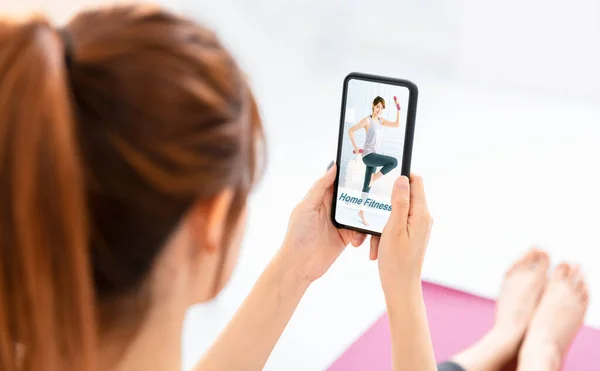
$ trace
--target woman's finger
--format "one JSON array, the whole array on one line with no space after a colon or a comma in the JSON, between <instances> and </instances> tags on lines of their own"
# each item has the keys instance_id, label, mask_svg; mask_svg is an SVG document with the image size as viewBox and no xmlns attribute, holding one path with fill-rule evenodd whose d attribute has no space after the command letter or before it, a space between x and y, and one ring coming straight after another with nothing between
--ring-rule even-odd
<instances>
[{"instance_id":1,"label":"woman's finger","mask_svg":"<svg viewBox=\"0 0 600 371\"><path fill-rule=\"evenodd\" d=\"M333 197L333 185L326 190L326 191L321 201L324 205L326 210L326 214L329 215L331 214L332 203Z\"/></svg>"},{"instance_id":2,"label":"woman's finger","mask_svg":"<svg viewBox=\"0 0 600 371\"><path fill-rule=\"evenodd\" d=\"M346 229L339 229L338 232L344 244L344 245L353 244L354 237L354 233L356 232Z\"/></svg>"},{"instance_id":3,"label":"woman's finger","mask_svg":"<svg viewBox=\"0 0 600 371\"><path fill-rule=\"evenodd\" d=\"M357 232L353 232L352 244L354 247L358 247L362 245L366 239L367 235L363 233Z\"/></svg>"},{"instance_id":4,"label":"woman's finger","mask_svg":"<svg viewBox=\"0 0 600 371\"><path fill-rule=\"evenodd\" d=\"M378 250L380 239L380 237L372 236L370 242L370 260L377 260L378 256Z\"/></svg>"},{"instance_id":5,"label":"woman's finger","mask_svg":"<svg viewBox=\"0 0 600 371\"><path fill-rule=\"evenodd\" d=\"M311 205L316 206L320 204L323 200L327 192L332 186L335 180L337 167L335 163L332 162L326 173L316 182L305 197L305 201Z\"/></svg>"},{"instance_id":6,"label":"woman's finger","mask_svg":"<svg viewBox=\"0 0 600 371\"><path fill-rule=\"evenodd\" d=\"M361 246L364 242L366 238L366 235L362 233L349 230L345 229L339 229L338 231L342 240L345 245L351 244L355 247L357 247Z\"/></svg>"}]
</instances>

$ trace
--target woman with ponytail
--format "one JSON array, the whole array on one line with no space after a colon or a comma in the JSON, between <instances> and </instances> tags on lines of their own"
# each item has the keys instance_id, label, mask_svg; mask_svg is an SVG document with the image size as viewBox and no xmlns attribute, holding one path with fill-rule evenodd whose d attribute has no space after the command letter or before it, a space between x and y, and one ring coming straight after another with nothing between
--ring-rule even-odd
<instances>
[{"instance_id":1,"label":"woman with ponytail","mask_svg":"<svg viewBox=\"0 0 600 371\"><path fill-rule=\"evenodd\" d=\"M181 332L187 307L213 299L226 283L235 264L245 220L246 200L264 162L264 139L258 109L243 73L212 32L189 20L155 8L130 6L83 12L59 30L41 18L24 23L0 22L0 371L180 370ZM334 228L329 219L335 166L331 166L292 213L288 231L281 247L227 328L196 366L196 370L260 370L308 286L326 272L347 245L361 246L366 235ZM371 242L371 257L379 257L380 274L391 317L396 367L424 370L435 370L420 290L420 274L430 223L420 178L399 178L394 193L393 225Z\"/></svg>"},{"instance_id":2,"label":"woman with ponytail","mask_svg":"<svg viewBox=\"0 0 600 371\"><path fill-rule=\"evenodd\" d=\"M63 41L43 20L35 20L25 25L0 24L0 304L0 370L15 370L15 364L20 363L23 370L64 369L86 369L92 366L95 348L95 302L88 248L88 221L82 159L79 149L73 108L63 56Z\"/></svg>"}]
</instances>

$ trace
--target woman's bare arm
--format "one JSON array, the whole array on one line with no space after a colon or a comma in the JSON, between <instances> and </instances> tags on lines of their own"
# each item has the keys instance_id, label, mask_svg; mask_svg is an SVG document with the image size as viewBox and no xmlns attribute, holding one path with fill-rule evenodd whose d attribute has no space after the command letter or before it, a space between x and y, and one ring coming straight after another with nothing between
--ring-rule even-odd
<instances>
[{"instance_id":1,"label":"woman's bare arm","mask_svg":"<svg viewBox=\"0 0 600 371\"><path fill-rule=\"evenodd\" d=\"M383 126L392 127L396 128L400 126L400 110L397 110L397 114L396 119L395 121L392 121L384 119L383 122Z\"/></svg>"},{"instance_id":2,"label":"woman's bare arm","mask_svg":"<svg viewBox=\"0 0 600 371\"><path fill-rule=\"evenodd\" d=\"M432 220L427 206L422 178L412 175L410 180L403 176L396 181L392 194L392 211L380 238L371 237L371 259L378 258L380 277L386 301L390 328L394 371L437 371L432 344L430 337L421 285L421 272L432 224Z\"/></svg>"},{"instance_id":3,"label":"woman's bare arm","mask_svg":"<svg viewBox=\"0 0 600 371\"><path fill-rule=\"evenodd\" d=\"M248 296L229 324L194 369L194 371L208 371L239 370L258 371L263 369L265 363L309 285L309 281L299 275L297 271L286 266L290 257L286 256L287 247L283 247L280 252L271 262L260 277Z\"/></svg>"},{"instance_id":4,"label":"woman's bare arm","mask_svg":"<svg viewBox=\"0 0 600 371\"><path fill-rule=\"evenodd\" d=\"M356 143L354 136L354 132L356 131L364 128L366 131L367 123L366 119L362 119L356 124L349 128L349 136L356 153L359 153L359 149Z\"/></svg>"},{"instance_id":5,"label":"woman's bare arm","mask_svg":"<svg viewBox=\"0 0 600 371\"><path fill-rule=\"evenodd\" d=\"M359 246L365 241L366 235L348 230L337 230L330 220L333 189L338 167L332 164L326 174L313 186L304 199L296 206L290 218L287 234L281 248L261 275L248 296L226 328L196 366L193 371L225 371L233 370L256 371L262 370L269 356L309 285L324 274L348 244Z\"/></svg>"}]
</instances>

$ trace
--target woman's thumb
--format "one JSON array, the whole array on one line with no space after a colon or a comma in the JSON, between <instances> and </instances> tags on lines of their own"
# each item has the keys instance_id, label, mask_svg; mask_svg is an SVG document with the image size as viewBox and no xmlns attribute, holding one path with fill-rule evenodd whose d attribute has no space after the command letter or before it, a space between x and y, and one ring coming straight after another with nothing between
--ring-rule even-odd
<instances>
[{"instance_id":1,"label":"woman's thumb","mask_svg":"<svg viewBox=\"0 0 600 371\"><path fill-rule=\"evenodd\" d=\"M395 230L399 227L399 230L406 230L407 223L410 207L410 186L408 177L404 176L400 176L395 182L392 194L392 210L387 225Z\"/></svg>"}]
</instances>

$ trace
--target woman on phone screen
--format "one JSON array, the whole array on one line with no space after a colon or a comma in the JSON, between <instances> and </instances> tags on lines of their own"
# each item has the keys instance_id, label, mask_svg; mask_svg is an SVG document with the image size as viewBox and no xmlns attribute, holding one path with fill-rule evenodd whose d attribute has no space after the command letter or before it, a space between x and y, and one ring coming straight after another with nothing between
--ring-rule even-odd
<instances>
[{"instance_id":1,"label":"woman on phone screen","mask_svg":"<svg viewBox=\"0 0 600 371\"><path fill-rule=\"evenodd\" d=\"M396 120L392 121L381 118L382 114L385 109L385 101L381 96L376 96L373 101L372 106L372 113L360 121L349 129L349 135L354 149L354 153L360 153L354 137L354 132L361 129L366 130L366 135L362 159L366 167L364 181L362 190L363 206L372 185L376 181L398 166L398 160L394 157L378 153L381 142L381 133L384 126L396 128L400 127L400 105L396 96L394 100L397 109ZM359 215L363 223L368 226L369 224L365 217L363 209L360 209ZM377 167L382 168L376 172Z\"/></svg>"}]
</instances>

